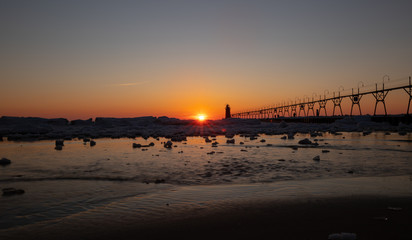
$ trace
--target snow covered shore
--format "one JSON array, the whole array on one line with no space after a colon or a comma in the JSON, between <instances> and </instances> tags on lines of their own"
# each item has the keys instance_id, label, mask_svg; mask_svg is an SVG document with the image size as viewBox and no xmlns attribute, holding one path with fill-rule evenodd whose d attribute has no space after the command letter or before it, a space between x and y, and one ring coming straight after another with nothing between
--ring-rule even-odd
<instances>
[{"instance_id":1,"label":"snow covered shore","mask_svg":"<svg viewBox=\"0 0 412 240\"><path fill-rule=\"evenodd\" d=\"M14 141L25 141L49 139L94 138L113 137L111 138L130 137L151 137L155 138L160 137L164 137L169 138L183 136L200 136L225 135L229 137L238 134L265 134L269 135L302 133L325 132L361 132L368 133L374 131L381 131L398 132L403 135L408 132L412 132L412 125L401 124L393 125L384 122L380 123L374 122L368 116L356 117L347 117L329 124L327 123L289 123L283 122L277 123L263 122L258 120L248 119L237 119L209 120L201 123L196 120L181 120L173 118L163 117L113 118L100 118L84 120L77 120L69 121L63 118L51 119L27 117L8 117L4 116L0 118L0 137L5 137L9 140Z\"/></svg>"}]
</instances>

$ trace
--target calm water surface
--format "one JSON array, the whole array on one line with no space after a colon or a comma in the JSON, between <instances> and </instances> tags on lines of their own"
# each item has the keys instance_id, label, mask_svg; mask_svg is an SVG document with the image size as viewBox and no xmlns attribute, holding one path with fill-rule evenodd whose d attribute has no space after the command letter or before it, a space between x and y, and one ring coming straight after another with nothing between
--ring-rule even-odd
<instances>
[{"instance_id":1,"label":"calm water surface","mask_svg":"<svg viewBox=\"0 0 412 240\"><path fill-rule=\"evenodd\" d=\"M232 183L256 183L289 180L353 176L371 176L402 175L412 173L412 135L401 136L397 134L387 135L383 133L373 133L365 137L360 133L347 133L339 136L326 134L322 137L311 138L312 141L317 140L318 146L299 145L297 141L310 136L306 135L298 135L292 140L283 140L278 136L262 136L255 140L237 136L234 144L227 144L225 136L216 136L217 148L200 137L189 137L187 141L174 143L173 149L165 149L162 143L167 139L96 139L97 145L92 147L78 140L66 141L62 151L54 150L54 141L22 142L0 142L1 157L6 157L12 160L12 164L1 169L0 182L47 180L88 180L129 181L148 183L159 181L172 184L188 185ZM153 141L154 147L132 148L133 142L146 145ZM320 161L313 161L314 156L320 156Z\"/></svg>"}]
</instances>

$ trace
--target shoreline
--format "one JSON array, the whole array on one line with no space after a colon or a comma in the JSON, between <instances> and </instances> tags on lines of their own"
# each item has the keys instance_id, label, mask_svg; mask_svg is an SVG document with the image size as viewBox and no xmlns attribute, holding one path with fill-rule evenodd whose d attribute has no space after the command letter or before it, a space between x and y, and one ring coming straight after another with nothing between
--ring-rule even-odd
<instances>
[{"instance_id":1,"label":"shoreline","mask_svg":"<svg viewBox=\"0 0 412 240\"><path fill-rule=\"evenodd\" d=\"M196 120L181 120L172 118L162 117L114 118L96 118L95 122L91 119L87 120L75 120L70 122L66 119L53 119L31 118L7 117L4 116L0 118L0 141L4 137L10 141L20 141L53 140L60 139L67 140L75 138L119 138L123 137L130 138L140 137L147 138L151 137L155 139L161 137L170 138L172 142L179 142L184 141L186 137L193 136L225 136L231 139L234 135L243 134L252 137L259 134L274 135L279 135L284 134L292 136L296 133L306 133L329 132L333 133L342 132L363 132L367 134L374 131L380 131L397 132L402 135L412 132L412 125L399 122L394 123L384 122L379 122L372 121L372 116L345 116L331 123L303 122L289 122L288 119L282 119L278 122L269 122L256 119L240 119L234 118L218 120L205 120L203 123Z\"/></svg>"},{"instance_id":2,"label":"shoreline","mask_svg":"<svg viewBox=\"0 0 412 240\"><path fill-rule=\"evenodd\" d=\"M30 231L23 229L12 235L4 235L9 239L86 239L90 240L97 239L103 240L108 239L166 239L170 238L189 239L265 239L269 237L275 239L328 239L329 234L340 233L355 233L358 239L388 239L397 240L410 239L412 232L410 225L412 221L412 197L388 197L372 196L358 196L319 198L308 200L256 202L238 203L229 208L210 211L202 211L198 212L192 209L185 212L181 212L179 216L169 216L157 221L143 222L129 222L125 224L113 223L110 218L102 219L102 225L84 228L80 225L70 226L47 226Z\"/></svg>"},{"instance_id":3,"label":"shoreline","mask_svg":"<svg viewBox=\"0 0 412 240\"><path fill-rule=\"evenodd\" d=\"M410 239L412 232L409 226L412 221L412 183L410 174L405 176L344 178L332 179L318 179L307 181L290 180L273 183L236 185L162 186L162 190L142 195L125 197L101 206L60 218L12 228L0 230L0 237L7 239L135 239L162 239L174 237L182 239L209 239L214 238L245 239L256 238L263 239L270 236L276 239L327 239L329 234L345 232L354 233L361 239Z\"/></svg>"}]
</instances>

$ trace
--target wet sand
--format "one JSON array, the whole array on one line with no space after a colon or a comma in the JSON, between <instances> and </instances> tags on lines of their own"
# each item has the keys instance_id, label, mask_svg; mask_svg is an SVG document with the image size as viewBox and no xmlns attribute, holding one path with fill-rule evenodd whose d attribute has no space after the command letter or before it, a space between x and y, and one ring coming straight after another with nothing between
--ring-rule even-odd
<instances>
[{"instance_id":1,"label":"wet sand","mask_svg":"<svg viewBox=\"0 0 412 240\"><path fill-rule=\"evenodd\" d=\"M358 239L412 239L412 197L353 196L345 197L320 198L268 201L243 201L236 203L231 202L226 209L224 202L217 208L192 209L166 214L163 218L150 221L130 221L125 224L119 224L111 220L111 218L101 219L101 223L90 228L79 228L72 225L49 226L35 229L30 232L22 231L9 239L148 239L328 239L329 234L345 232L356 233Z\"/></svg>"},{"instance_id":2,"label":"wet sand","mask_svg":"<svg viewBox=\"0 0 412 240\"><path fill-rule=\"evenodd\" d=\"M148 225L135 230L129 229L120 236L124 239L136 239L137 236L149 239L154 238L164 239L174 237L181 239L293 239L328 239L329 234L345 232L356 233L358 239L412 239L412 198L408 197L396 198L368 196L353 196L348 197L321 199L314 199L302 201L282 201L254 204L253 202L242 204L228 210L212 211L202 215L193 215L183 219L166 220L162 222Z\"/></svg>"},{"instance_id":3,"label":"wet sand","mask_svg":"<svg viewBox=\"0 0 412 240\"><path fill-rule=\"evenodd\" d=\"M82 181L73 181L29 182L25 189L25 183L14 183L13 186L28 190L24 195L1 198L4 204L13 204L14 208L4 208L3 217L16 216L9 219L16 223L4 222L0 229L0 239L87 239L91 240L118 239L130 240L135 239L327 239L330 234L343 232L356 234L358 239L412 239L412 177L408 176L370 177L323 179L275 182L266 184L179 186L164 184L147 184ZM78 196L81 192L77 188L90 190L100 185L96 193L86 192L88 197ZM50 189L60 190L59 194L43 198L43 194L50 195ZM109 197L109 201L101 202Z\"/></svg>"}]
</instances>

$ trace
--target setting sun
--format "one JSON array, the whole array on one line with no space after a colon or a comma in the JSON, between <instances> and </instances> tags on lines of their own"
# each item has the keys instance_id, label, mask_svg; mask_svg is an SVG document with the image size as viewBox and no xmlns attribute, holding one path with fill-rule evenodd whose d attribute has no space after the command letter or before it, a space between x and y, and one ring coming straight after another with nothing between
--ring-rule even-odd
<instances>
[{"instance_id":1,"label":"setting sun","mask_svg":"<svg viewBox=\"0 0 412 240\"><path fill-rule=\"evenodd\" d=\"M201 114L197 116L197 118L199 121L203 121L206 120L206 116L202 114Z\"/></svg>"}]
</instances>

